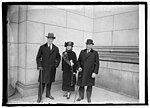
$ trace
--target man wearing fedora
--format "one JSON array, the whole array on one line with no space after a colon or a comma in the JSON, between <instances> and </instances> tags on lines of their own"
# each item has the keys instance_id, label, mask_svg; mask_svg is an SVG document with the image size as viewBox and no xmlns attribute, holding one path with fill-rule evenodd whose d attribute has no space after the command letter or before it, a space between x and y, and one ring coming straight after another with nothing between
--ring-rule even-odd
<instances>
[{"instance_id":1,"label":"man wearing fedora","mask_svg":"<svg viewBox=\"0 0 150 108\"><path fill-rule=\"evenodd\" d=\"M38 80L39 84L38 91L38 99L37 101L38 103L41 102L42 96L44 90L45 84L46 86L46 97L52 99L54 99L54 96L53 98L50 92L51 88L52 81L53 83L55 80L56 69L59 65L61 57L60 56L58 47L53 44L53 40L56 38L53 33L48 33L47 39L47 43L46 43L43 45L41 45L38 51L38 53L36 59L37 65L37 69L41 71L39 75L39 79ZM42 77L41 75L42 73Z\"/></svg>"},{"instance_id":2,"label":"man wearing fedora","mask_svg":"<svg viewBox=\"0 0 150 108\"><path fill-rule=\"evenodd\" d=\"M96 51L92 48L94 44L92 39L87 39L86 45L86 49L82 50L79 55L78 62L78 72L79 70L78 77L78 83L77 83L79 87L79 99L78 97L77 101L82 101L80 100L84 99L84 89L86 85L87 87L86 91L87 99L88 103L91 103L92 85L93 87L95 84L95 78L98 73L99 67L99 57L97 51Z\"/></svg>"}]
</instances>

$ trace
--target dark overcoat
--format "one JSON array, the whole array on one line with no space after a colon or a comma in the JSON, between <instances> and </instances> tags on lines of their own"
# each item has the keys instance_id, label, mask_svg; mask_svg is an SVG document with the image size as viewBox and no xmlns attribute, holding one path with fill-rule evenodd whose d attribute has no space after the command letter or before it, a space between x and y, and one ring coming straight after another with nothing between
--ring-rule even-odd
<instances>
[{"instance_id":1,"label":"dark overcoat","mask_svg":"<svg viewBox=\"0 0 150 108\"><path fill-rule=\"evenodd\" d=\"M41 46L40 46L36 59L37 64L37 68L39 67L43 67L42 76L42 83L50 83L55 81L56 67L58 67L60 62L61 56L60 56L58 47L57 47L53 44L52 43L52 47L51 51L50 49L47 44L47 43L45 44ZM38 81L41 82L41 72L39 75Z\"/></svg>"},{"instance_id":2,"label":"dark overcoat","mask_svg":"<svg viewBox=\"0 0 150 108\"><path fill-rule=\"evenodd\" d=\"M65 91L69 90L73 91L74 89L74 87L69 87L71 86L71 77L72 75L71 66L68 64L67 63L62 57L62 64L63 78L62 90L66 90ZM62 53L68 52L67 53L68 59L69 61L72 60L74 64L73 67L73 72L77 73L76 72L77 66L77 58L75 52L74 52L70 50L71 51L66 51ZM73 83L73 86L75 85L76 81L76 77L74 74L72 79Z\"/></svg>"},{"instance_id":3,"label":"dark overcoat","mask_svg":"<svg viewBox=\"0 0 150 108\"><path fill-rule=\"evenodd\" d=\"M98 74L99 66L99 57L97 51L96 51L92 49L91 50L88 54L86 49L85 49L81 51L79 55L78 62L78 67L80 67L83 69L81 70L83 71L79 72L78 77L78 85L81 86L91 86L95 85L95 78L92 78L92 73L94 73Z\"/></svg>"}]
</instances>

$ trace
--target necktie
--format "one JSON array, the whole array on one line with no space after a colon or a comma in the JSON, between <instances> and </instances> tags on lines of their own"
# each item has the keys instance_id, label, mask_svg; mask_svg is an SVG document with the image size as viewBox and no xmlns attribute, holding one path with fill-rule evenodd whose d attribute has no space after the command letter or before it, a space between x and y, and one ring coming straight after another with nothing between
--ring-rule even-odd
<instances>
[{"instance_id":1,"label":"necktie","mask_svg":"<svg viewBox=\"0 0 150 108\"><path fill-rule=\"evenodd\" d=\"M48 47L51 51L51 45L48 45Z\"/></svg>"},{"instance_id":2,"label":"necktie","mask_svg":"<svg viewBox=\"0 0 150 108\"><path fill-rule=\"evenodd\" d=\"M89 50L87 50L87 53L89 53Z\"/></svg>"},{"instance_id":3,"label":"necktie","mask_svg":"<svg viewBox=\"0 0 150 108\"><path fill-rule=\"evenodd\" d=\"M49 47L51 51L51 46L49 46Z\"/></svg>"}]
</instances>

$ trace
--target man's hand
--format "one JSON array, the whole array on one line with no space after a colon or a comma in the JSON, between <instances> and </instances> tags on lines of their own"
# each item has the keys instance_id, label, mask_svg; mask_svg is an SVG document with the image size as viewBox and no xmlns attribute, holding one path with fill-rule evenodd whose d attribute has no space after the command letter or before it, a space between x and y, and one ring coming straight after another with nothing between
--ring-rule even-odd
<instances>
[{"instance_id":1,"label":"man's hand","mask_svg":"<svg viewBox=\"0 0 150 108\"><path fill-rule=\"evenodd\" d=\"M80 73L82 70L82 68L80 66L78 70L79 70Z\"/></svg>"},{"instance_id":2,"label":"man's hand","mask_svg":"<svg viewBox=\"0 0 150 108\"><path fill-rule=\"evenodd\" d=\"M43 67L38 67L38 70L43 70Z\"/></svg>"},{"instance_id":3,"label":"man's hand","mask_svg":"<svg viewBox=\"0 0 150 108\"><path fill-rule=\"evenodd\" d=\"M96 73L92 73L92 78L94 78L98 75Z\"/></svg>"}]
</instances>

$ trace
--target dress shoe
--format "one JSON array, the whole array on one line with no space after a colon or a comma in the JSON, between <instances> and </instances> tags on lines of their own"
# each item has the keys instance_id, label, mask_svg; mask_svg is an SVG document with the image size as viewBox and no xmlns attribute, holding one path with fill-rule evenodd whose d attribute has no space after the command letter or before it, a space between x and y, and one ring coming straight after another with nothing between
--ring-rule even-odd
<instances>
[{"instance_id":1,"label":"dress shoe","mask_svg":"<svg viewBox=\"0 0 150 108\"><path fill-rule=\"evenodd\" d=\"M84 99L80 97L75 101L80 101Z\"/></svg>"},{"instance_id":2,"label":"dress shoe","mask_svg":"<svg viewBox=\"0 0 150 108\"><path fill-rule=\"evenodd\" d=\"M63 97L67 97L67 94L64 94Z\"/></svg>"},{"instance_id":3,"label":"dress shoe","mask_svg":"<svg viewBox=\"0 0 150 108\"><path fill-rule=\"evenodd\" d=\"M63 96L63 97L67 97L67 91Z\"/></svg>"},{"instance_id":4,"label":"dress shoe","mask_svg":"<svg viewBox=\"0 0 150 108\"><path fill-rule=\"evenodd\" d=\"M50 96L46 96L46 97L51 99L54 100L54 97Z\"/></svg>"},{"instance_id":5,"label":"dress shoe","mask_svg":"<svg viewBox=\"0 0 150 108\"><path fill-rule=\"evenodd\" d=\"M41 99L39 97L37 100L37 103L40 103L41 101Z\"/></svg>"},{"instance_id":6,"label":"dress shoe","mask_svg":"<svg viewBox=\"0 0 150 108\"><path fill-rule=\"evenodd\" d=\"M68 93L67 95L67 99L70 99L71 93Z\"/></svg>"},{"instance_id":7,"label":"dress shoe","mask_svg":"<svg viewBox=\"0 0 150 108\"><path fill-rule=\"evenodd\" d=\"M87 99L88 103L91 103L91 99Z\"/></svg>"}]
</instances>

